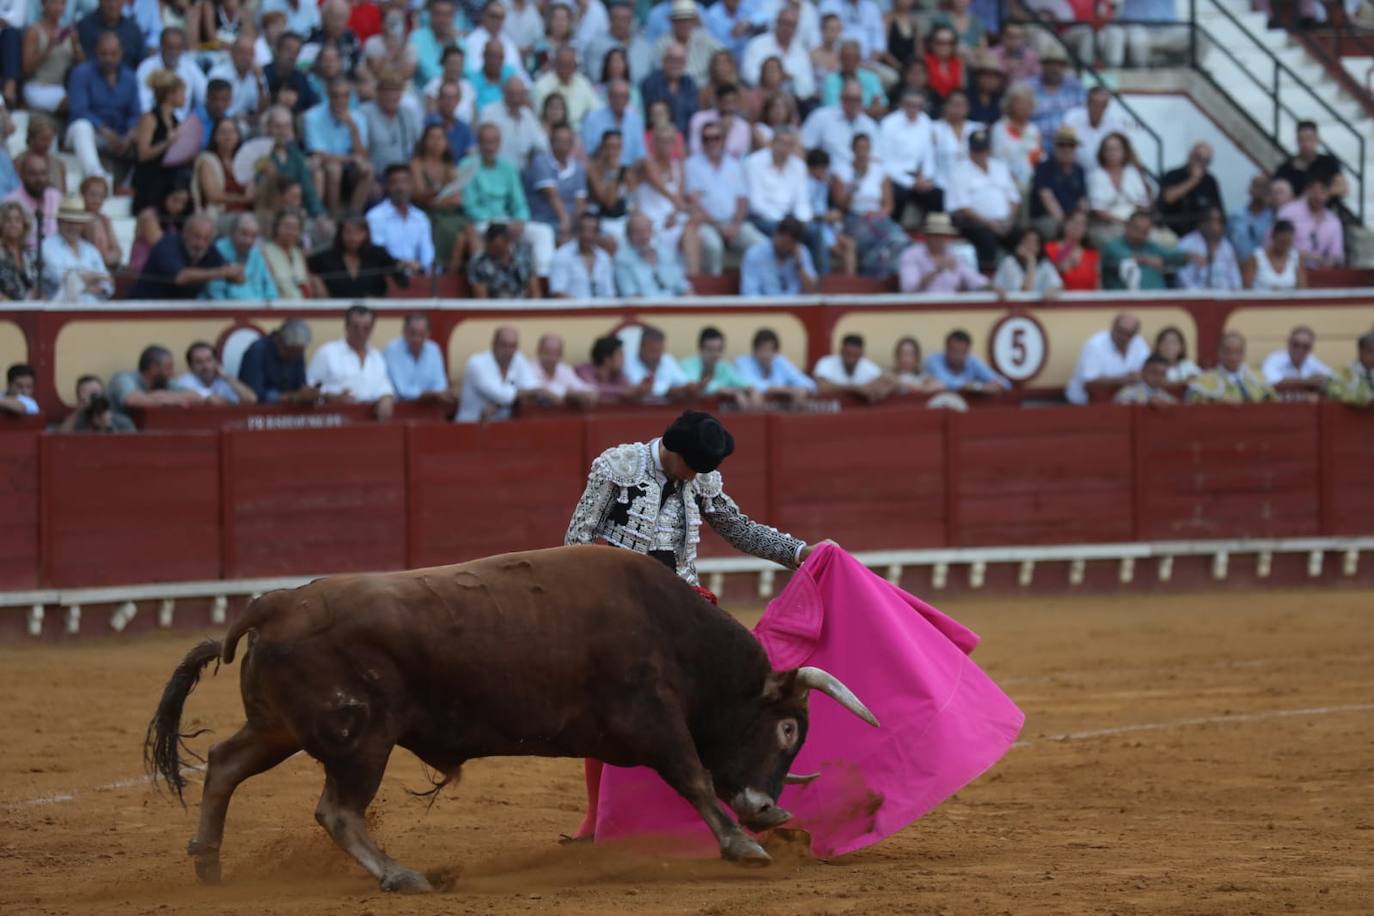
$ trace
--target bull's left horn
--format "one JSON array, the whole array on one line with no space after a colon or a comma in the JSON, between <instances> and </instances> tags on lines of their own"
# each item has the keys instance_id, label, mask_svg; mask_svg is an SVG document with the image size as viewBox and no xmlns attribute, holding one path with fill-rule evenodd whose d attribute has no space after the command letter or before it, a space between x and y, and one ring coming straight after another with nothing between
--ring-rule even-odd
<instances>
[{"instance_id":1,"label":"bull's left horn","mask_svg":"<svg viewBox=\"0 0 1374 916\"><path fill-rule=\"evenodd\" d=\"M820 668L808 666L798 669L797 682L810 689L819 690L838 702L846 709L873 726L878 727L880 722L857 697L840 681L832 675Z\"/></svg>"},{"instance_id":2,"label":"bull's left horn","mask_svg":"<svg viewBox=\"0 0 1374 916\"><path fill-rule=\"evenodd\" d=\"M801 774L787 773L784 780L784 784L808 784L820 778L821 773Z\"/></svg>"}]
</instances>

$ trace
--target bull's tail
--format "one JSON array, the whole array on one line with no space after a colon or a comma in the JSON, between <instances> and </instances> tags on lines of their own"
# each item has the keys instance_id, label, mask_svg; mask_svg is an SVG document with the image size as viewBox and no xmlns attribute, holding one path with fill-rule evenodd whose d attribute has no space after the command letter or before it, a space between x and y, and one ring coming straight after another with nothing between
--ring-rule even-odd
<instances>
[{"instance_id":1,"label":"bull's tail","mask_svg":"<svg viewBox=\"0 0 1374 916\"><path fill-rule=\"evenodd\" d=\"M183 791L186 783L183 772L190 764L180 756L183 752L201 762L200 757L186 747L185 740L202 734L204 730L184 735L180 730L185 701L200 679L203 669L220 658L222 646L218 640L206 640L194 647L176 668L168 682L147 731L144 748L144 764L150 778L155 786L159 776L174 791L184 807Z\"/></svg>"},{"instance_id":2,"label":"bull's tail","mask_svg":"<svg viewBox=\"0 0 1374 916\"><path fill-rule=\"evenodd\" d=\"M224 638L221 659L223 663L229 664L234 661L237 645L242 636L250 630L256 629L277 612L281 603L279 598L295 591L283 589L272 591L258 597L251 602L240 617L231 625Z\"/></svg>"}]
</instances>

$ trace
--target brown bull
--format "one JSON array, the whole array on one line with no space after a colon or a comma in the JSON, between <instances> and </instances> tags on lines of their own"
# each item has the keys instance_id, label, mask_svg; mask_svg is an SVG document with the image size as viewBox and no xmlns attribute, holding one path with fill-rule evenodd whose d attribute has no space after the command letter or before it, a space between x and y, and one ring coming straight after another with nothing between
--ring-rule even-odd
<instances>
[{"instance_id":1,"label":"brown bull","mask_svg":"<svg viewBox=\"0 0 1374 916\"><path fill-rule=\"evenodd\" d=\"M450 781L468 759L491 756L593 757L618 766L650 766L697 809L715 834L726 859L767 861L767 853L718 807L724 800L751 829L773 827L790 817L775 802L790 775L787 771L807 735L807 691L819 688L871 723L877 720L840 682L816 668L773 673L761 647L742 625L692 590L660 562L630 551L581 546L499 556L463 564L391 574L332 577L256 599L220 642L209 640L193 649L173 673L150 726L144 753L149 766L181 795L185 784L179 751L181 711L203 668L216 661L232 662L240 637L251 631L240 686L248 722L234 735L209 749L198 831L188 847L201 880L217 881L225 815L231 795L239 783L302 750L323 763L326 780L315 818L385 889L429 890L426 878L388 858L367 833L363 819L395 745L407 748Z\"/></svg>"}]
</instances>

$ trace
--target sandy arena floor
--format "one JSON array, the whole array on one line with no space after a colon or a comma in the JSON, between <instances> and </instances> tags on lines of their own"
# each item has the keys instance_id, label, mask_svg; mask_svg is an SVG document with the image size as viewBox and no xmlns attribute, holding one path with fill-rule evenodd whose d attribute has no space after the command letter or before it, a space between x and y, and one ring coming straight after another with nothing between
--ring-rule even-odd
<instances>
[{"instance_id":1,"label":"sandy arena floor","mask_svg":"<svg viewBox=\"0 0 1374 916\"><path fill-rule=\"evenodd\" d=\"M453 893L425 898L388 896L332 845L311 817L323 778L314 762L300 756L241 786L231 808L224 846L225 884L199 887L183 849L193 830L198 786L189 791L190 813L150 791L140 777L140 742L166 676L199 634L180 633L72 646L0 649L0 913L327 913L347 916L508 912L733 914L874 913L1374 913L1374 592L1312 591L1247 594L961 601L944 608L984 635L976 657L1029 714L1023 741L993 770L923 820L877 846L829 864L789 855L765 870L669 859L635 848L560 848L553 840L576 824L582 799L580 762L525 759L477 760L429 812L403 789L425 787L418 760L398 751L373 811L376 837L397 859L424 870L456 868L460 876ZM228 736L241 721L235 666L206 681L189 700L187 720Z\"/></svg>"}]
</instances>

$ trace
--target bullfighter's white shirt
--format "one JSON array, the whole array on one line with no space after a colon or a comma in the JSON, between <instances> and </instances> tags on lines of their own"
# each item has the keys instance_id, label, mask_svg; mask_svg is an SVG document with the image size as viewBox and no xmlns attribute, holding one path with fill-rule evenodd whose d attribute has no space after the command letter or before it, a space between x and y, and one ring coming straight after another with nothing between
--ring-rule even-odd
<instances>
[{"instance_id":1,"label":"bullfighter's white shirt","mask_svg":"<svg viewBox=\"0 0 1374 916\"><path fill-rule=\"evenodd\" d=\"M385 396L394 396L395 392L389 379L385 362L379 350L369 346L362 361L343 338L322 344L310 362L307 372L308 382L312 385L319 385L323 394L348 394L358 401L366 403L373 402Z\"/></svg>"}]
</instances>

